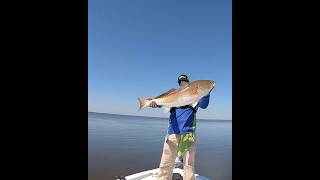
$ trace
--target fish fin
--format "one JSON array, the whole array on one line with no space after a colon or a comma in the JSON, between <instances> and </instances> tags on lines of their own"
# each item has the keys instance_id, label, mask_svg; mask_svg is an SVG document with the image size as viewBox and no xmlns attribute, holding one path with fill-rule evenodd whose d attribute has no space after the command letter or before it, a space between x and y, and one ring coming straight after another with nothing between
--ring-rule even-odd
<instances>
[{"instance_id":1,"label":"fish fin","mask_svg":"<svg viewBox=\"0 0 320 180\"><path fill-rule=\"evenodd\" d=\"M140 106L138 110L139 111L144 108L149 104L149 100L147 100L147 99L142 97L138 97L139 102Z\"/></svg>"},{"instance_id":2,"label":"fish fin","mask_svg":"<svg viewBox=\"0 0 320 180\"><path fill-rule=\"evenodd\" d=\"M168 91L154 98L155 99L160 98L164 96L172 93L178 89L171 88L173 89L171 89Z\"/></svg>"},{"instance_id":3,"label":"fish fin","mask_svg":"<svg viewBox=\"0 0 320 180\"><path fill-rule=\"evenodd\" d=\"M169 107L162 106L164 107L162 107L164 111L164 113L168 113L169 112L171 108Z\"/></svg>"}]
</instances>

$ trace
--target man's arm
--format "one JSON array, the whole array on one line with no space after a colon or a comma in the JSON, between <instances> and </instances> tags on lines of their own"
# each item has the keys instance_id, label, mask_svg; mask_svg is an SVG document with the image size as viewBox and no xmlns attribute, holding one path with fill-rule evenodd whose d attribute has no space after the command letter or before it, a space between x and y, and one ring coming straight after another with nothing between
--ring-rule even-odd
<instances>
[{"instance_id":1,"label":"man's arm","mask_svg":"<svg viewBox=\"0 0 320 180\"><path fill-rule=\"evenodd\" d=\"M209 104L210 94L206 96L205 96L200 99L198 103L199 107L203 109L207 108L208 104Z\"/></svg>"}]
</instances>

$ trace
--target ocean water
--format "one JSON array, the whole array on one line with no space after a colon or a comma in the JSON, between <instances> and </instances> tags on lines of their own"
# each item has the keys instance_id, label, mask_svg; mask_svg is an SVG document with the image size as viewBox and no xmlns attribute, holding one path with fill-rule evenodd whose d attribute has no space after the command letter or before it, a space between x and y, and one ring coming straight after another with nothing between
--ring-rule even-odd
<instances>
[{"instance_id":1,"label":"ocean water","mask_svg":"<svg viewBox=\"0 0 320 180\"><path fill-rule=\"evenodd\" d=\"M158 168L161 158L164 139L168 125L168 118L156 118L132 116L118 115L98 113L93 113L89 112L88 115L88 180L113 180L116 175L128 175L151 169ZM232 180L232 121L202 120L198 118L197 125L196 160L195 165L196 173L217 180Z\"/></svg>"}]
</instances>

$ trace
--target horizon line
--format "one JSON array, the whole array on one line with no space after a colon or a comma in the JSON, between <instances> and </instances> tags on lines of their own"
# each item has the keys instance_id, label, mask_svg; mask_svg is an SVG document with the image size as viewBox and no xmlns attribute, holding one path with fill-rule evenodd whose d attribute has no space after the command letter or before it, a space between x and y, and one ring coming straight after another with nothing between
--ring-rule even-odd
<instances>
[{"instance_id":1,"label":"horizon line","mask_svg":"<svg viewBox=\"0 0 320 180\"><path fill-rule=\"evenodd\" d=\"M116 115L131 116L142 117L157 118L167 118L169 117L165 117L149 116L142 116L136 115L122 114L118 114L103 112L98 112L88 111L88 113L92 113L107 114ZM200 120L204 120L219 121L232 121L232 118L231 120L223 119L205 119L199 118Z\"/></svg>"}]
</instances>

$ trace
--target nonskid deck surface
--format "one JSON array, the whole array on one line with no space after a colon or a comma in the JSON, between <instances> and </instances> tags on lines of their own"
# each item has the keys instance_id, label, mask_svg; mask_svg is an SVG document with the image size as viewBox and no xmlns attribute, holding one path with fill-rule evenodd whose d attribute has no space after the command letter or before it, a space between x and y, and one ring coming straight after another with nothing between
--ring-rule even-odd
<instances>
[{"instance_id":1,"label":"nonskid deck surface","mask_svg":"<svg viewBox=\"0 0 320 180\"><path fill-rule=\"evenodd\" d=\"M156 180L158 174L159 168L155 169L153 169L151 170L145 171L138 173L127 176L125 176L124 180ZM182 176L183 176L184 170L179 168L175 168L173 171L173 173L176 173L181 175ZM196 176L196 180L214 180L212 179L198 175L197 173Z\"/></svg>"}]
</instances>

